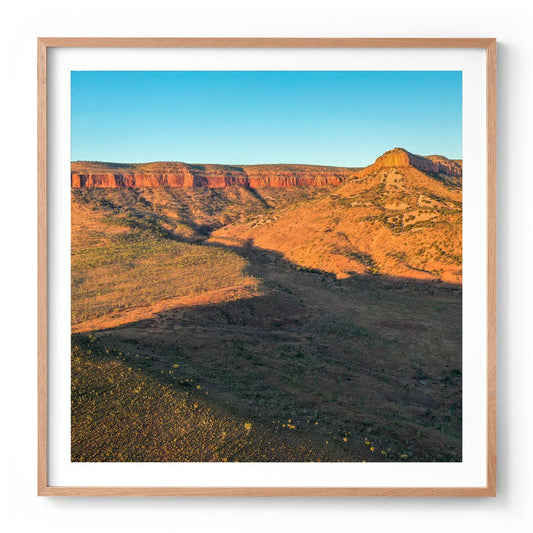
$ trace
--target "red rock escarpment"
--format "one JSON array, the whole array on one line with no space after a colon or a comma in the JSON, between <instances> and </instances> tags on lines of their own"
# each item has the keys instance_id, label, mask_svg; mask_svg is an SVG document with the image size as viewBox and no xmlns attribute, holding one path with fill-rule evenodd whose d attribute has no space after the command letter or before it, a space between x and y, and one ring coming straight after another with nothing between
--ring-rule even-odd
<instances>
[{"instance_id":1,"label":"red rock escarpment","mask_svg":"<svg viewBox=\"0 0 533 533\"><path fill-rule=\"evenodd\" d=\"M178 162L165 162L130 165L96 162L73 162L71 166L71 187L76 188L106 188L169 187L192 188L197 187L220 188L232 186L239 186L255 188L268 187L333 186L339 185L347 179L359 174L358 169L352 168L309 165L255 165L235 166L210 164L206 165L194 165ZM421 171L455 177L462 177L462 166L456 162L437 155L425 157L413 154L401 148L395 148L378 157L374 163L361 171L363 175L385 168L394 167L413 167Z\"/></svg>"},{"instance_id":2,"label":"red rock escarpment","mask_svg":"<svg viewBox=\"0 0 533 533\"><path fill-rule=\"evenodd\" d=\"M332 167L321 167L298 165L266 165L235 167L215 165L188 165L181 163L175 163L167 166L173 170L169 172L133 171L123 172L97 171L84 170L81 163L76 163L71 174L71 187L76 188L177 187L189 188L196 187L221 188L232 186L240 186L256 188L265 187L283 187L339 185L342 181L353 174L353 169Z\"/></svg>"},{"instance_id":3,"label":"red rock escarpment","mask_svg":"<svg viewBox=\"0 0 533 533\"><path fill-rule=\"evenodd\" d=\"M401 148L396 148L385 153L376 159L375 163L364 170L377 170L390 167L406 167L410 166L422 171L427 172L442 174L453 177L462 177L462 167L457 163L442 156L435 155L425 157L413 154Z\"/></svg>"},{"instance_id":4,"label":"red rock escarpment","mask_svg":"<svg viewBox=\"0 0 533 533\"><path fill-rule=\"evenodd\" d=\"M71 173L71 186L74 188L98 188L149 187L195 187L194 178L185 174L151 174L139 173L125 174L103 173L95 173L85 174Z\"/></svg>"}]
</instances>

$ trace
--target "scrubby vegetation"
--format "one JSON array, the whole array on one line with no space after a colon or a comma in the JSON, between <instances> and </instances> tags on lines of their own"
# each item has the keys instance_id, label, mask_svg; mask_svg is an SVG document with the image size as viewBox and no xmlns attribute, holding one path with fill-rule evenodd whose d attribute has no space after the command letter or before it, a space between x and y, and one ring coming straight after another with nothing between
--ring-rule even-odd
<instances>
[{"instance_id":1,"label":"scrubby vegetation","mask_svg":"<svg viewBox=\"0 0 533 533\"><path fill-rule=\"evenodd\" d=\"M461 461L462 404L461 381L461 232L460 189L446 186L426 175L357 178L337 188L261 189L75 189L72 194L72 461ZM417 210L435 213L431 220L421 220Z\"/></svg>"},{"instance_id":2,"label":"scrubby vegetation","mask_svg":"<svg viewBox=\"0 0 533 533\"><path fill-rule=\"evenodd\" d=\"M292 261L302 266L331 272L341 277L357 274L382 274L399 278L423 279L460 284L462 279L462 221L460 181L448 179L445 183L412 167L396 169L387 168L355 176L324 197L293 206L265 224L245 220L220 228L212 237L221 240L234 238L249 239L260 247L280 252Z\"/></svg>"}]
</instances>

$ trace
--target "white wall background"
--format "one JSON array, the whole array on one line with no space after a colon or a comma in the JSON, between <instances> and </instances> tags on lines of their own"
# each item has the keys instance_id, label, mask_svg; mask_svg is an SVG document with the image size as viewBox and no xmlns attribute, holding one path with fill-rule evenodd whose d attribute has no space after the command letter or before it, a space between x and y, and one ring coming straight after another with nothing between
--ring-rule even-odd
<instances>
[{"instance_id":1,"label":"white wall background","mask_svg":"<svg viewBox=\"0 0 533 533\"><path fill-rule=\"evenodd\" d=\"M531 3L527 0L312 0L270 0L259 3L251 0L199 0L186 2L167 0L93 0L79 4L71 0L21 0L4 4L0 12L0 226L2 233L0 323L1 332L0 373L1 378L0 471L0 527L5 531L73 532L204 531L350 531L447 532L451 531L516 532L533 531L533 421L529 388L533 373L531 264L533 259L532 248L533 177L530 164L533 87L531 21ZM495 37L499 39L498 62L498 169L499 415L498 497L494 499L335 499L126 499L36 498L36 38L40 36L335 37Z\"/></svg>"}]
</instances>

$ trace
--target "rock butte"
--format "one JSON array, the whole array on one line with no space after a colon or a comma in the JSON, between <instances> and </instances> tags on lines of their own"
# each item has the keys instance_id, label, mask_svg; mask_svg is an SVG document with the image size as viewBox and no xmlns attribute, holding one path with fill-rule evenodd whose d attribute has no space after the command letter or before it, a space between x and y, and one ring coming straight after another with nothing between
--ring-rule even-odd
<instances>
[{"instance_id":1,"label":"rock butte","mask_svg":"<svg viewBox=\"0 0 533 533\"><path fill-rule=\"evenodd\" d=\"M335 186L356 175L358 169L354 168L302 165L265 165L243 166L205 165L191 165L179 162L156 164L138 165L139 170L119 170L121 166L116 164L72 162L71 183L72 188L129 188L146 187L150 188L163 187L190 188L200 187L215 188L223 188L231 186L240 186L253 188L272 187ZM458 177L463 173L461 165L442 156L430 156L426 157L415 155L401 148L395 148L379 157L374 164L364 169L364 173L389 167L413 167L422 171ZM165 167L164 171L151 171L150 167ZM124 169L132 166L123 165Z\"/></svg>"},{"instance_id":2,"label":"rock butte","mask_svg":"<svg viewBox=\"0 0 533 533\"><path fill-rule=\"evenodd\" d=\"M413 167L424 172L429 172L439 174L443 174L453 177L462 177L462 166L456 162L448 159L446 157L437 155L426 156L426 157L413 154L401 148L396 148L386 152L381 156L377 158L374 164L369 166L366 170L377 170L389 167Z\"/></svg>"}]
</instances>

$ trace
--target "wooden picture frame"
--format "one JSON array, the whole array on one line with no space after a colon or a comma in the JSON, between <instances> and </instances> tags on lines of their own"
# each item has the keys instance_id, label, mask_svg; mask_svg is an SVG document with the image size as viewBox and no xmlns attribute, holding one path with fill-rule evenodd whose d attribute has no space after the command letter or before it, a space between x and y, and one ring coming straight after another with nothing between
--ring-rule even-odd
<instances>
[{"instance_id":1,"label":"wooden picture frame","mask_svg":"<svg viewBox=\"0 0 533 533\"><path fill-rule=\"evenodd\" d=\"M38 150L37 159L38 181L38 494L44 496L245 496L249 497L266 496L272 497L291 496L298 497L311 496L334 497L375 496L476 497L496 495L496 39L396 38L387 39L361 38L340 38L336 39L306 38L39 38L38 43ZM486 76L486 182L487 186L486 209L487 226L486 231L488 254L486 258L487 279L486 296L487 316L486 385L486 484L482 486L367 487L347 486L334 487L286 486L233 487L103 486L60 486L49 484L49 450L48 438L49 424L48 399L50 378L49 374L48 331L49 327L48 308L48 246L47 223L49 214L47 210L48 156L48 97L47 68L48 51L58 48L156 48L245 48L250 49L279 48L340 49L345 48L376 49L478 49L485 52Z\"/></svg>"}]
</instances>

